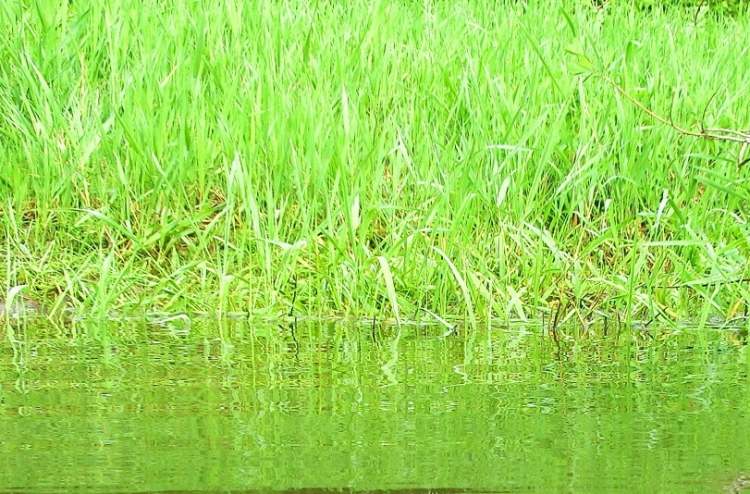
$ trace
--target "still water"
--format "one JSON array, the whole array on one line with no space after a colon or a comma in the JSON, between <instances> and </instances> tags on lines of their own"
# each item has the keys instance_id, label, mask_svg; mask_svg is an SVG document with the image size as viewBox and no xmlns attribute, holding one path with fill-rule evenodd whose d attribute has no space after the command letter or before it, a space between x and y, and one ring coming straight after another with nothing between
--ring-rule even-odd
<instances>
[{"instance_id":1,"label":"still water","mask_svg":"<svg viewBox=\"0 0 750 494\"><path fill-rule=\"evenodd\" d=\"M17 328L0 343L0 492L292 492L304 494L328 492L743 492L742 477L750 473L750 397L748 390L749 355L744 344L726 331L653 330L651 335L562 334L558 345L534 328L486 329L445 336L437 329L326 325L255 327L244 325L193 328L113 326L67 331L31 327Z\"/></svg>"}]
</instances>

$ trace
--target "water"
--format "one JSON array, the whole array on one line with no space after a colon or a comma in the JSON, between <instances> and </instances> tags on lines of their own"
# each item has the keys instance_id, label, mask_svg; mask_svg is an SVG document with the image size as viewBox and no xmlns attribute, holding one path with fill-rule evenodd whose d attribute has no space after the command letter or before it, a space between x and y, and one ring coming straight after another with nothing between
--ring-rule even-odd
<instances>
[{"instance_id":1,"label":"water","mask_svg":"<svg viewBox=\"0 0 750 494\"><path fill-rule=\"evenodd\" d=\"M442 337L440 330L403 328L400 335L392 328L325 326L289 327L212 327L183 329L123 326L80 330L18 328L0 344L0 492L258 492L281 491L309 494L325 491L462 492L741 492L742 476L750 473L750 403L747 378L750 361L746 347L729 332L654 330L654 335L563 336L560 348L535 330L503 329Z\"/></svg>"}]
</instances>

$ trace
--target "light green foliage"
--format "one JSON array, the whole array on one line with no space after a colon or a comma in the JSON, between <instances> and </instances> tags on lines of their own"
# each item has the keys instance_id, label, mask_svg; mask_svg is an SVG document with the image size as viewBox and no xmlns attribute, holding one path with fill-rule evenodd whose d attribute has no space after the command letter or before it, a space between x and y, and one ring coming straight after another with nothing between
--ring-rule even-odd
<instances>
[{"instance_id":1,"label":"light green foliage","mask_svg":"<svg viewBox=\"0 0 750 494\"><path fill-rule=\"evenodd\" d=\"M528 318L561 304L571 317L588 319L597 313L619 311L637 317L733 316L744 309L750 290L736 280L748 277L748 167L737 167L738 146L684 137L643 113L593 72L604 71L641 103L685 126L749 128L750 15L700 11L679 5L649 10L614 1L601 8L586 2L404 1L364 2L129 0L58 2L8 0L0 3L0 180L1 291L25 284L28 296L94 311L184 310L284 314L315 315L391 316L396 306L404 317L431 312L445 316Z\"/></svg>"}]
</instances>

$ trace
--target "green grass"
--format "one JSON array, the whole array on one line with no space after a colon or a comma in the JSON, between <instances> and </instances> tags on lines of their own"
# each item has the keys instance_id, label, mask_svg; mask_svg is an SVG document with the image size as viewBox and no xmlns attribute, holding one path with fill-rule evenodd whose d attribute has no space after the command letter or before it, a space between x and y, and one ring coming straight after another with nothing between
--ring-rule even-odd
<instances>
[{"instance_id":1,"label":"green grass","mask_svg":"<svg viewBox=\"0 0 750 494\"><path fill-rule=\"evenodd\" d=\"M676 6L649 9L613 1L600 10L587 2L401 1L366 2L101 0L68 2L8 0L0 3L0 275L6 292L25 284L24 294L58 309L67 303L82 313L164 311L247 312L257 316L286 315L376 317L432 317L420 307L444 317L532 319L564 308L563 318L588 319L616 312L625 318L732 316L743 312L750 298L749 284L735 281L750 276L748 212L750 166L738 167L739 145L688 138L647 116L594 72L604 71L644 105L686 127L750 128L748 101L750 82L750 12Z\"/></svg>"}]
</instances>

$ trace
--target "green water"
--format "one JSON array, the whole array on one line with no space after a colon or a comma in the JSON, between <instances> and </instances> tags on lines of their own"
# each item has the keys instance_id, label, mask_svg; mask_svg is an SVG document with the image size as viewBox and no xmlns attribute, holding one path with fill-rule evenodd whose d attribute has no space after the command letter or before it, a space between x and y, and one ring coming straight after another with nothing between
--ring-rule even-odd
<instances>
[{"instance_id":1,"label":"green water","mask_svg":"<svg viewBox=\"0 0 750 494\"><path fill-rule=\"evenodd\" d=\"M211 327L177 331L162 327L121 326L93 330L62 332L18 327L0 346L0 492L244 492L289 491L312 493L323 490L422 492L432 491L531 492L732 492L731 482L750 471L750 435L747 348L730 334L714 331L657 331L652 338L622 335L563 337L559 347L533 329L494 329L444 337L437 329L402 328L399 336L394 329L334 326L278 327Z\"/></svg>"}]
</instances>

